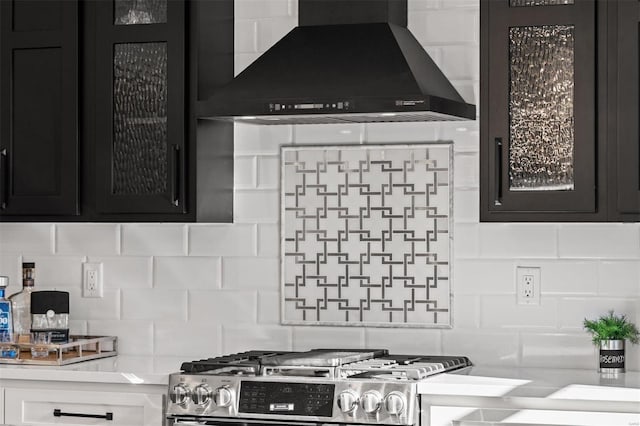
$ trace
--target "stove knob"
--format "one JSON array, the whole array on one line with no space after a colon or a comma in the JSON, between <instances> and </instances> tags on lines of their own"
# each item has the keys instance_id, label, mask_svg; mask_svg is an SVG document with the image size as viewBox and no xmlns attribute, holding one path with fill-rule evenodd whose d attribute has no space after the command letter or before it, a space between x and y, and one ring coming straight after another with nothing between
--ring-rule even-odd
<instances>
[{"instance_id":1,"label":"stove knob","mask_svg":"<svg viewBox=\"0 0 640 426\"><path fill-rule=\"evenodd\" d=\"M189 389L185 385L179 384L174 386L170 393L170 399L174 404L183 405L187 402L189 395Z\"/></svg>"},{"instance_id":2,"label":"stove knob","mask_svg":"<svg viewBox=\"0 0 640 426\"><path fill-rule=\"evenodd\" d=\"M345 390L339 394L338 400L337 402L340 409L343 413L349 413L353 412L356 408L358 404L358 397L353 391L349 390Z\"/></svg>"},{"instance_id":3,"label":"stove knob","mask_svg":"<svg viewBox=\"0 0 640 426\"><path fill-rule=\"evenodd\" d=\"M210 402L212 396L212 392L209 386L205 384L201 384L196 387L193 391L191 396L194 403L198 405L204 405Z\"/></svg>"},{"instance_id":4,"label":"stove knob","mask_svg":"<svg viewBox=\"0 0 640 426\"><path fill-rule=\"evenodd\" d=\"M366 391L362 396L361 401L361 405L366 414L373 414L377 412L380 408L382 400L380 393L376 391Z\"/></svg>"},{"instance_id":5,"label":"stove knob","mask_svg":"<svg viewBox=\"0 0 640 426\"><path fill-rule=\"evenodd\" d=\"M385 407L387 412L391 415L399 416L404 412L406 404L406 399L404 395L398 392L392 392L386 395L385 402Z\"/></svg>"},{"instance_id":6,"label":"stove knob","mask_svg":"<svg viewBox=\"0 0 640 426\"><path fill-rule=\"evenodd\" d=\"M215 390L214 398L215 402L218 407L228 407L232 402L233 395L231 390L227 387L220 387Z\"/></svg>"}]
</instances>

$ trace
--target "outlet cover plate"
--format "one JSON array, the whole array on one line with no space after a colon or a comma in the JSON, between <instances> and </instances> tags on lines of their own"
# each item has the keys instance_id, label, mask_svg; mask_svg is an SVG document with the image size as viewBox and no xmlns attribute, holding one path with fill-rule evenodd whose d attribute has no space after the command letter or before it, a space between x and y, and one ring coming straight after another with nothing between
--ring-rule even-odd
<instances>
[{"instance_id":1,"label":"outlet cover plate","mask_svg":"<svg viewBox=\"0 0 640 426\"><path fill-rule=\"evenodd\" d=\"M87 263L89 262L83 264L83 297L88 298L103 298L103 263Z\"/></svg>"},{"instance_id":2,"label":"outlet cover plate","mask_svg":"<svg viewBox=\"0 0 640 426\"><path fill-rule=\"evenodd\" d=\"M540 267L516 266L516 287L517 303L521 305L540 305L540 299L541 275Z\"/></svg>"}]
</instances>

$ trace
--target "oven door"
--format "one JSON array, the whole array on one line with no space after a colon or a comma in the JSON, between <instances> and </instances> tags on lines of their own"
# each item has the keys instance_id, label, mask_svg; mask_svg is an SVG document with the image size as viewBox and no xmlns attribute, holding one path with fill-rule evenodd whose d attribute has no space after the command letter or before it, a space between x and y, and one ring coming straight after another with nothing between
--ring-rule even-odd
<instances>
[{"instance_id":1,"label":"oven door","mask_svg":"<svg viewBox=\"0 0 640 426\"><path fill-rule=\"evenodd\" d=\"M197 417L186 416L184 417L175 417L168 419L167 426L176 425L200 425L223 426L372 426L362 424L332 423L310 422L303 422L276 420L250 419L236 419L232 421L217 418Z\"/></svg>"}]
</instances>

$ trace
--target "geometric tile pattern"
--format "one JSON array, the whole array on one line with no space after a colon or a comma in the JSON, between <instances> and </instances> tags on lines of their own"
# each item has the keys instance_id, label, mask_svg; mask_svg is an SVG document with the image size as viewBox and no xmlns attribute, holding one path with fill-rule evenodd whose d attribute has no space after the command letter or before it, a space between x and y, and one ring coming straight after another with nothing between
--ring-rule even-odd
<instances>
[{"instance_id":1,"label":"geometric tile pattern","mask_svg":"<svg viewBox=\"0 0 640 426\"><path fill-rule=\"evenodd\" d=\"M284 146L281 153L282 179L281 209L282 257L281 319L284 324L408 327L450 327L451 287L452 145L448 143L424 143L411 145L303 146Z\"/></svg>"}]
</instances>

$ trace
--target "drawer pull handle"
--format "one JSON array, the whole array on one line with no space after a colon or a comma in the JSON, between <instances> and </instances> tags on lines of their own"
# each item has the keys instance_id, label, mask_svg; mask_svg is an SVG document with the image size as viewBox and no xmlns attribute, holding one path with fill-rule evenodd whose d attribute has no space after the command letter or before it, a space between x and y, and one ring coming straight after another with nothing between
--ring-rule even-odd
<instances>
[{"instance_id":1,"label":"drawer pull handle","mask_svg":"<svg viewBox=\"0 0 640 426\"><path fill-rule=\"evenodd\" d=\"M53 413L54 417L60 417L64 416L73 417L88 418L105 419L110 421L113 420L113 413L109 412L105 413L105 415L92 414L74 413L69 413L63 412L59 409L54 409Z\"/></svg>"}]
</instances>

